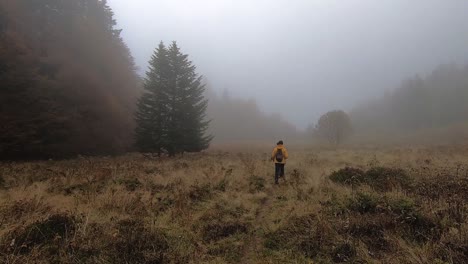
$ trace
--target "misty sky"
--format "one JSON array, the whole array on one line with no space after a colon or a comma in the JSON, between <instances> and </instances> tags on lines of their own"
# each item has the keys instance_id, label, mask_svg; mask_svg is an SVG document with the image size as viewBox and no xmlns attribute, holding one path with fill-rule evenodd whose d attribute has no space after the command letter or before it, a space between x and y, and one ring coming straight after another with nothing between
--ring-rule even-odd
<instances>
[{"instance_id":1,"label":"misty sky","mask_svg":"<svg viewBox=\"0 0 468 264\"><path fill-rule=\"evenodd\" d=\"M468 63L468 1L460 0L258 0L108 0L114 11L125 40L132 52L141 73L145 72L148 59L159 42L176 40L198 68L198 72L206 76L213 88L219 91L229 88L231 95L255 99L266 112L283 112L283 116L300 127L316 121L320 114L333 109L349 110L359 102L382 95L386 91L396 88L402 80L415 74L426 75L441 63Z\"/></svg>"}]
</instances>

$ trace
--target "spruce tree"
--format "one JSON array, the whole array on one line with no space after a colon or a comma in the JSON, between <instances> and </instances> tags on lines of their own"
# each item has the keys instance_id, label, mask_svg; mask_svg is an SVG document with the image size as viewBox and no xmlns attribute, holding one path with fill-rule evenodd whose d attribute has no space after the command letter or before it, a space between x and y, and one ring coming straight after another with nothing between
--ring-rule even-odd
<instances>
[{"instance_id":1,"label":"spruce tree","mask_svg":"<svg viewBox=\"0 0 468 264\"><path fill-rule=\"evenodd\" d=\"M171 132L169 136L171 145L172 154L183 152L198 152L207 148L213 136L206 134L210 121L206 119L206 110L208 102L204 97L205 86L202 82L202 77L196 73L196 67L188 59L188 55L181 52L176 42L173 42L169 49L169 58L171 69L170 88L172 101L171 104L171 116L169 125Z\"/></svg>"},{"instance_id":2,"label":"spruce tree","mask_svg":"<svg viewBox=\"0 0 468 264\"><path fill-rule=\"evenodd\" d=\"M138 126L136 130L137 146L140 151L161 153L163 150L171 156L185 152L198 152L207 148L213 136L206 134L210 121L206 120L205 114L208 102L204 97L205 87L202 83L202 77L196 73L196 67L188 59L188 55L182 53L175 41L167 50L162 42L150 60L150 69L145 80L145 94L139 99L136 118Z\"/></svg>"},{"instance_id":3,"label":"spruce tree","mask_svg":"<svg viewBox=\"0 0 468 264\"><path fill-rule=\"evenodd\" d=\"M166 122L169 110L167 104L168 100L167 96L169 71L168 54L165 45L161 42L153 54L149 64L149 69L146 74L147 75L144 81L144 93L139 100L137 104L138 108L136 115L136 120L137 124L136 131L136 145L139 150L145 152L154 152L160 154L162 150L166 148L167 144L167 127Z\"/></svg>"}]
</instances>

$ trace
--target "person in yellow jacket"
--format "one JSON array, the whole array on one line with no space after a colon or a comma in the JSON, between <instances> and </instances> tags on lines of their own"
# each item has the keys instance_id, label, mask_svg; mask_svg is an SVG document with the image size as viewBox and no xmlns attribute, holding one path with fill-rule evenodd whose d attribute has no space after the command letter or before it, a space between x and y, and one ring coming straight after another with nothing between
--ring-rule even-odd
<instances>
[{"instance_id":1,"label":"person in yellow jacket","mask_svg":"<svg viewBox=\"0 0 468 264\"><path fill-rule=\"evenodd\" d=\"M275 164L275 184L278 184L278 181L279 177L284 177L284 172L286 161L288 158L288 153L286 149L282 140L280 140L277 144L277 145L273 150L272 154L271 159Z\"/></svg>"}]
</instances>

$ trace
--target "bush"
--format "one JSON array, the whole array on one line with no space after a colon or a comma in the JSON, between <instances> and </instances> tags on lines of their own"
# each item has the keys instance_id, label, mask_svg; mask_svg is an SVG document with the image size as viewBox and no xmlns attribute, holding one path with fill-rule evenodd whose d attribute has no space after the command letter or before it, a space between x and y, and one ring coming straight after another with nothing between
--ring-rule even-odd
<instances>
[{"instance_id":1,"label":"bush","mask_svg":"<svg viewBox=\"0 0 468 264\"><path fill-rule=\"evenodd\" d=\"M76 222L75 218L66 214L55 214L44 220L37 221L34 223L23 228L19 228L15 230L9 235L9 238L6 242L10 244L2 246L3 250L23 254L28 254L34 247L42 247L47 248L46 252L51 256L58 255L59 251L66 249L66 245L74 235L76 228Z\"/></svg>"},{"instance_id":2,"label":"bush","mask_svg":"<svg viewBox=\"0 0 468 264\"><path fill-rule=\"evenodd\" d=\"M213 241L217 241L223 238L229 237L236 234L243 233L247 233L248 227L246 224L239 221L231 220L226 221L224 220L215 220L215 221L208 223L203 227L202 232L202 236L204 241L208 242Z\"/></svg>"},{"instance_id":3,"label":"bush","mask_svg":"<svg viewBox=\"0 0 468 264\"><path fill-rule=\"evenodd\" d=\"M393 224L391 219L384 215L381 217L378 216L374 217L364 217L360 216L356 217L351 217L349 220L349 225L345 228L343 230L345 234L352 237L353 239L362 241L367 247L370 252L375 255L380 252L390 252L394 250L391 244L386 237L386 231L393 228Z\"/></svg>"},{"instance_id":4,"label":"bush","mask_svg":"<svg viewBox=\"0 0 468 264\"><path fill-rule=\"evenodd\" d=\"M374 195L367 193L357 193L355 197L349 199L348 202L347 206L351 211L355 211L361 213L371 213L376 212L379 202L380 202L378 197Z\"/></svg>"},{"instance_id":5,"label":"bush","mask_svg":"<svg viewBox=\"0 0 468 264\"><path fill-rule=\"evenodd\" d=\"M345 169L341 169L332 173L329 177L331 181L341 184L346 185L359 185L365 181L365 172L362 170L357 168L347 167L343 168Z\"/></svg>"},{"instance_id":6,"label":"bush","mask_svg":"<svg viewBox=\"0 0 468 264\"><path fill-rule=\"evenodd\" d=\"M393 219L398 225L399 229L403 232L403 236L408 239L413 241L420 242L425 242L431 240L438 239L441 234L441 229L438 222L433 219L427 216L422 214L420 210L415 204L412 200L406 199L399 199L397 200L391 200L387 202L390 209L393 214Z\"/></svg>"},{"instance_id":7,"label":"bush","mask_svg":"<svg viewBox=\"0 0 468 264\"><path fill-rule=\"evenodd\" d=\"M329 212L328 216L338 217L338 223L346 222L346 228L336 227L340 232L354 237L361 238L366 245L373 250L382 251L388 244L383 234L386 233L392 233L405 239L414 242L422 243L440 238L442 232L442 228L439 222L434 217L423 214L421 208L412 200L408 198L399 199L395 199L375 194L358 192L351 197L339 199L333 197L328 201L322 204L325 206L325 212Z\"/></svg>"},{"instance_id":8,"label":"bush","mask_svg":"<svg viewBox=\"0 0 468 264\"><path fill-rule=\"evenodd\" d=\"M437 244L433 253L440 261L437 263L465 263L468 258L468 238L465 236L461 236L458 234L448 234L443 237L438 245Z\"/></svg>"},{"instance_id":9,"label":"bush","mask_svg":"<svg viewBox=\"0 0 468 264\"><path fill-rule=\"evenodd\" d=\"M367 171L365 177L365 182L370 186L380 191L389 191L397 187L401 187L405 188L409 187L411 183L411 179L407 173L402 169L397 168L375 167Z\"/></svg>"},{"instance_id":10,"label":"bush","mask_svg":"<svg viewBox=\"0 0 468 264\"><path fill-rule=\"evenodd\" d=\"M332 254L332 260L336 263L349 262L353 260L356 256L356 250L354 246L350 243L349 242L345 242L340 244L339 244L333 249Z\"/></svg>"},{"instance_id":11,"label":"bush","mask_svg":"<svg viewBox=\"0 0 468 264\"><path fill-rule=\"evenodd\" d=\"M366 184L379 191L389 191L397 187L410 188L412 180L404 170L400 169L381 167L376 167L372 168L365 172L363 170L356 168L347 167L334 172L328 177L332 181L344 185L358 186L364 184Z\"/></svg>"},{"instance_id":12,"label":"bush","mask_svg":"<svg viewBox=\"0 0 468 264\"><path fill-rule=\"evenodd\" d=\"M450 175L441 176L428 178L424 178L420 179L415 183L412 191L417 194L421 196L426 197L433 200L443 199L447 199L453 201L459 200L464 202L464 201L468 200L468 178L459 177Z\"/></svg>"}]
</instances>

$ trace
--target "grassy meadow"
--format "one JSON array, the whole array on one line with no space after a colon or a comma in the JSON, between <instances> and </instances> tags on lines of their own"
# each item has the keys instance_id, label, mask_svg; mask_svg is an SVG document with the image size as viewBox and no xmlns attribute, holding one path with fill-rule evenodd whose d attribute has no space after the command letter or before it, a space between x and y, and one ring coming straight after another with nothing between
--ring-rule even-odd
<instances>
[{"instance_id":1,"label":"grassy meadow","mask_svg":"<svg viewBox=\"0 0 468 264\"><path fill-rule=\"evenodd\" d=\"M355 148L331 149L321 148L302 150L289 149L290 159L286 167L286 176L278 186L273 185L274 167L269 158L271 149L240 151L213 150L202 154L188 154L172 159L133 154L118 157L78 158L74 160L0 163L0 263L276 263L466 263L468 256L468 147L454 147Z\"/></svg>"}]
</instances>

